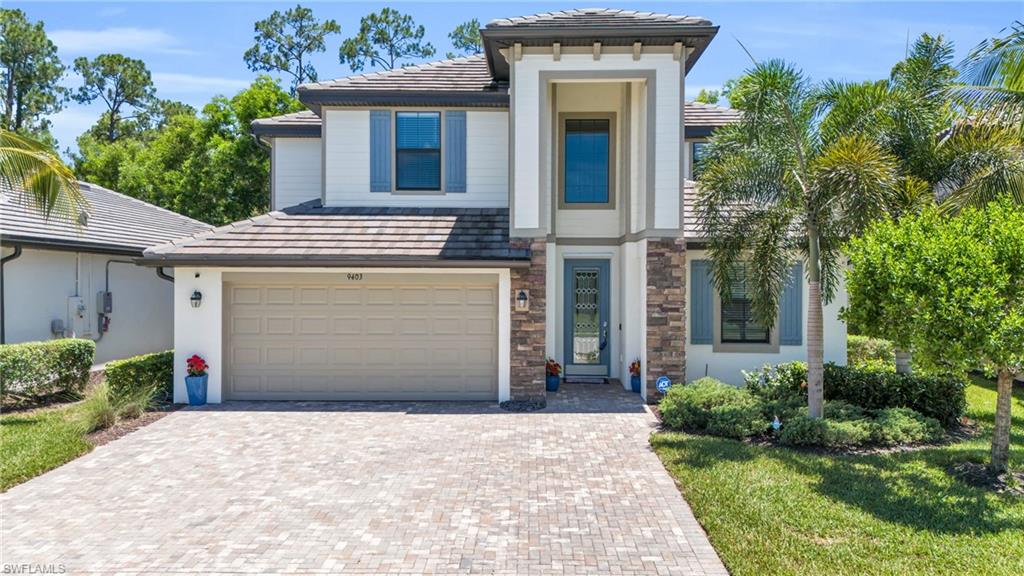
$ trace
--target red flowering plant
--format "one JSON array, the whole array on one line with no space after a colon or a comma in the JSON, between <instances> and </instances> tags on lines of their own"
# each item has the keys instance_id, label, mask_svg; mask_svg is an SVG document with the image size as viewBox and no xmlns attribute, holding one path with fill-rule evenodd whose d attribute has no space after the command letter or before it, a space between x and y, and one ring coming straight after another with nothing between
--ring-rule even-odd
<instances>
[{"instance_id":1,"label":"red flowering plant","mask_svg":"<svg viewBox=\"0 0 1024 576\"><path fill-rule=\"evenodd\" d=\"M639 359L635 359L629 366L629 371L631 375L637 376L641 376L641 364Z\"/></svg>"},{"instance_id":2,"label":"red flowering plant","mask_svg":"<svg viewBox=\"0 0 1024 576\"><path fill-rule=\"evenodd\" d=\"M193 355L186 360L187 366L187 371L189 376L203 376L207 374L208 364L204 359L197 355Z\"/></svg>"},{"instance_id":3,"label":"red flowering plant","mask_svg":"<svg viewBox=\"0 0 1024 576\"><path fill-rule=\"evenodd\" d=\"M549 376L560 376L562 368L560 364L553 358L548 358L546 362L546 374Z\"/></svg>"}]
</instances>

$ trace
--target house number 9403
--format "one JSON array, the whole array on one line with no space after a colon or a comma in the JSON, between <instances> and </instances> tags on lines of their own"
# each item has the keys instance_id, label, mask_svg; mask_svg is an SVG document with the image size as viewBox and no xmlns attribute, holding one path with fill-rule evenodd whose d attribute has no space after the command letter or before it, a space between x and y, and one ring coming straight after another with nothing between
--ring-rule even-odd
<instances>
[{"instance_id":1,"label":"house number 9403","mask_svg":"<svg viewBox=\"0 0 1024 576\"><path fill-rule=\"evenodd\" d=\"M347 279L351 281L361 281L363 278L363 273L348 273L347 275Z\"/></svg>"}]
</instances>

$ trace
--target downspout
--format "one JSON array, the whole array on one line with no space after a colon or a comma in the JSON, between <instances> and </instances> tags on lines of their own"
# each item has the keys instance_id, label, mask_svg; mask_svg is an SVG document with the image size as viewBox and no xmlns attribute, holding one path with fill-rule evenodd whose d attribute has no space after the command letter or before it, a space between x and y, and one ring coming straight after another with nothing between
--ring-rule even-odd
<instances>
[{"instance_id":1,"label":"downspout","mask_svg":"<svg viewBox=\"0 0 1024 576\"><path fill-rule=\"evenodd\" d=\"M19 244L14 244L12 253L4 257L0 258L0 344L6 344L5 320L6 322L5 302L4 266L8 262L19 258L22 254L22 246Z\"/></svg>"},{"instance_id":2,"label":"downspout","mask_svg":"<svg viewBox=\"0 0 1024 576\"><path fill-rule=\"evenodd\" d=\"M174 276L171 276L165 272L163 266L159 266L155 268L156 275L160 278L169 282L174 283L175 279Z\"/></svg>"}]
</instances>

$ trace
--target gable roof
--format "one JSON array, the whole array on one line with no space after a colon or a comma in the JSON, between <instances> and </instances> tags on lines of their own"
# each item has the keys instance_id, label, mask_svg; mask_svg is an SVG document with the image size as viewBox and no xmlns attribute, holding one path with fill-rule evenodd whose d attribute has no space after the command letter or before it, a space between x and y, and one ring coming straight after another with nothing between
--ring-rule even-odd
<instances>
[{"instance_id":1,"label":"gable roof","mask_svg":"<svg viewBox=\"0 0 1024 576\"><path fill-rule=\"evenodd\" d=\"M4 244L18 243L33 246L140 256L146 247L211 229L210 225L87 182L79 182L80 191L89 205L84 226L78 227L75 223L53 217L47 220L32 204L27 194L0 182L0 239Z\"/></svg>"},{"instance_id":2,"label":"gable roof","mask_svg":"<svg viewBox=\"0 0 1024 576\"><path fill-rule=\"evenodd\" d=\"M151 265L180 265L202 263L229 266L313 266L350 265L381 266L410 265L422 266L439 265L513 266L529 260L529 249L513 247L509 238L509 210L502 208L403 208L323 207L319 199L147 249L142 262Z\"/></svg>"},{"instance_id":3,"label":"gable roof","mask_svg":"<svg viewBox=\"0 0 1024 576\"><path fill-rule=\"evenodd\" d=\"M366 74L356 75L338 79L301 85L297 90L298 98L316 113L322 104L357 106L393 106L412 105L508 107L508 83L495 81L488 70L483 55L474 55Z\"/></svg>"}]
</instances>

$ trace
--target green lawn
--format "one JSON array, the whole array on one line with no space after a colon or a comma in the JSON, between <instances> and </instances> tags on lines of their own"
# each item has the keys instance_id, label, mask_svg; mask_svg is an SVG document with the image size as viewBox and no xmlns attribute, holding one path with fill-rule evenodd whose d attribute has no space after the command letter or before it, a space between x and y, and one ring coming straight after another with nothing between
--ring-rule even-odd
<instances>
[{"instance_id":1,"label":"green lawn","mask_svg":"<svg viewBox=\"0 0 1024 576\"><path fill-rule=\"evenodd\" d=\"M994 495L956 481L944 471L950 463L987 459L996 396L994 385L980 379L968 389L969 417L978 421L985 431L977 438L943 447L883 455L859 456L823 456L781 448L757 447L734 440L674 433L652 435L652 444L677 482L732 575L821 574L971 574L1024 574L1024 498ZM1016 389L1013 409L1011 467L1024 468L1024 391Z\"/></svg>"},{"instance_id":2,"label":"green lawn","mask_svg":"<svg viewBox=\"0 0 1024 576\"><path fill-rule=\"evenodd\" d=\"M77 414L81 404L0 416L0 491L5 491L11 487L67 462L91 450L92 446L85 438L84 429Z\"/></svg>"}]
</instances>

